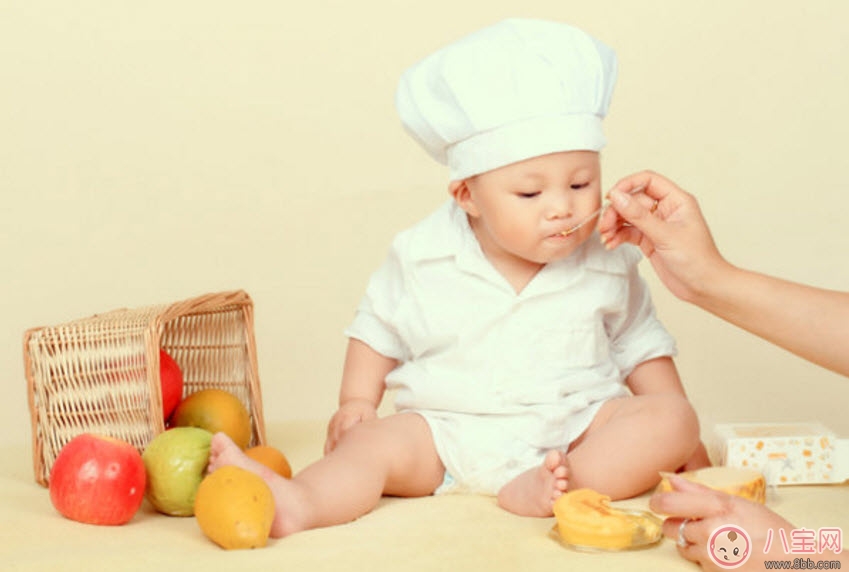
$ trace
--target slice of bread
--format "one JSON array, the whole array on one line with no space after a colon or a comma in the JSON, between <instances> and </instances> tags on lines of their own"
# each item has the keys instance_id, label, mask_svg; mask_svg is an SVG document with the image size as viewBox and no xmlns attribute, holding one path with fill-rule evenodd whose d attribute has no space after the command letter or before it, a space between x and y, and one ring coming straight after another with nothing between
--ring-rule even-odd
<instances>
[{"instance_id":1,"label":"slice of bread","mask_svg":"<svg viewBox=\"0 0 849 572\"><path fill-rule=\"evenodd\" d=\"M689 471L677 474L677 476L702 484L708 487L742 497L763 504L766 496L766 481L762 473L754 470L719 466L714 467L707 467L693 471ZM657 487L657 492L667 492L673 490L668 479L665 475Z\"/></svg>"}]
</instances>

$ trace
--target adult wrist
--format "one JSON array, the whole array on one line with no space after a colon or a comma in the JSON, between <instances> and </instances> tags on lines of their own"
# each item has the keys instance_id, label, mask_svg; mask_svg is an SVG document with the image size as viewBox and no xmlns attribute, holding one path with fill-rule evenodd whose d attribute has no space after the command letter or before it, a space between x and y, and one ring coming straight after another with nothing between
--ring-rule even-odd
<instances>
[{"instance_id":1,"label":"adult wrist","mask_svg":"<svg viewBox=\"0 0 849 572\"><path fill-rule=\"evenodd\" d=\"M743 270L720 258L709 266L700 279L695 282L695 286L692 290L692 303L708 311L716 311L717 307L725 305L733 294L734 289L738 287L738 277Z\"/></svg>"}]
</instances>

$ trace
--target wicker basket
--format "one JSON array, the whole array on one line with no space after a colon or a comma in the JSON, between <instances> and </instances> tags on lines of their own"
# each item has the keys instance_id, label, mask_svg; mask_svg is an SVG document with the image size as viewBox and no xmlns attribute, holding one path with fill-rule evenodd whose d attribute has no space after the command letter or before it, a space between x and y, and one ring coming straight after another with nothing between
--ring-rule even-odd
<instances>
[{"instance_id":1,"label":"wicker basket","mask_svg":"<svg viewBox=\"0 0 849 572\"><path fill-rule=\"evenodd\" d=\"M244 290L205 295L173 304L133 309L121 309L55 326L30 329L24 335L24 357L32 427L34 471L36 481L47 487L51 467L62 447L76 435L86 432L108 435L131 443L141 452L154 437L164 430L159 369L159 348L173 356L184 374L184 396L203 389L215 388L229 391L239 397L250 413L252 425L251 444L265 444L265 432L253 326L253 302Z\"/></svg>"}]
</instances>

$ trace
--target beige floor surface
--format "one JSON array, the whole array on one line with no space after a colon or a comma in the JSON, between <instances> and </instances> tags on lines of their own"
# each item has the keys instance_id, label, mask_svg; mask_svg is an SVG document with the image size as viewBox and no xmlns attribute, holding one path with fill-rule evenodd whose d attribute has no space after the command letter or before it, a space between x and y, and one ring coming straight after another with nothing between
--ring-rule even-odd
<instances>
[{"instance_id":1,"label":"beige floor surface","mask_svg":"<svg viewBox=\"0 0 849 572\"><path fill-rule=\"evenodd\" d=\"M693 565L680 559L672 542L666 539L653 548L627 553L588 554L569 551L547 536L554 519L519 518L499 509L492 498L479 496L447 496L418 499L384 499L373 512L350 524L307 532L271 542L267 548L250 551L223 551L203 536L193 518L166 517L153 511L147 501L128 526L102 527L80 524L62 518L51 506L48 491L35 483L32 473L29 443L0 450L0 560L2 569L14 571L169 570L315 571L332 570L485 570L490 571L615 570L696 570ZM838 526L849 532L849 485L781 488L769 504L800 527ZM286 452L296 470L319 457L323 438L324 422L302 422L269 425L268 440ZM647 496L621 503L627 506L645 508Z\"/></svg>"}]
</instances>

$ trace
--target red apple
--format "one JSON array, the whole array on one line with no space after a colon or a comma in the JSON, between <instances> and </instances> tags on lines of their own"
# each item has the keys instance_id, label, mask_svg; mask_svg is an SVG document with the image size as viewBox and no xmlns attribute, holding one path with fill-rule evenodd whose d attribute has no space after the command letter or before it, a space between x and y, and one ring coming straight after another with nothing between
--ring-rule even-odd
<instances>
[{"instance_id":1,"label":"red apple","mask_svg":"<svg viewBox=\"0 0 849 572\"><path fill-rule=\"evenodd\" d=\"M115 438L85 433L74 438L62 448L52 467L49 482L50 497L55 508L65 517L83 523L103 525L119 525L128 522L138 510L144 498L146 483L146 471L141 455L131 444Z\"/></svg>"},{"instance_id":2,"label":"red apple","mask_svg":"<svg viewBox=\"0 0 849 572\"><path fill-rule=\"evenodd\" d=\"M182 399L184 381L181 369L172 357L160 348L160 374L163 410L163 418L166 422Z\"/></svg>"}]
</instances>

